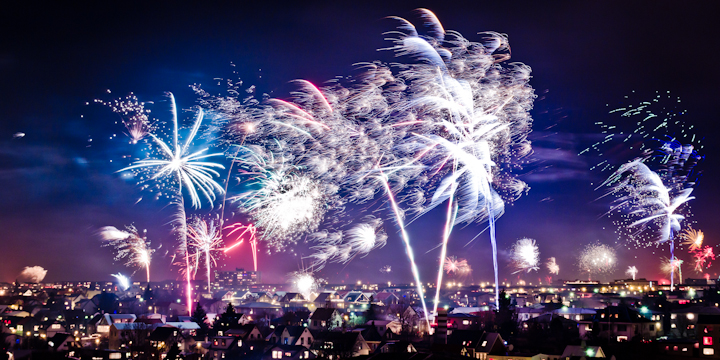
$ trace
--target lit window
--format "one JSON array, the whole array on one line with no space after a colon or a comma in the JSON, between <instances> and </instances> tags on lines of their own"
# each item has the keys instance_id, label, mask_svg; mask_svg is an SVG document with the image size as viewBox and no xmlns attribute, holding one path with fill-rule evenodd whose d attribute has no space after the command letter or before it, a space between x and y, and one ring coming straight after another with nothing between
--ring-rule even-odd
<instances>
[{"instance_id":1,"label":"lit window","mask_svg":"<svg viewBox=\"0 0 720 360\"><path fill-rule=\"evenodd\" d=\"M707 345L709 346L713 345L713 340L711 336L704 336L703 339L703 345Z\"/></svg>"},{"instance_id":2,"label":"lit window","mask_svg":"<svg viewBox=\"0 0 720 360\"><path fill-rule=\"evenodd\" d=\"M704 348L703 351L703 355L714 355L714 349L712 348Z\"/></svg>"}]
</instances>

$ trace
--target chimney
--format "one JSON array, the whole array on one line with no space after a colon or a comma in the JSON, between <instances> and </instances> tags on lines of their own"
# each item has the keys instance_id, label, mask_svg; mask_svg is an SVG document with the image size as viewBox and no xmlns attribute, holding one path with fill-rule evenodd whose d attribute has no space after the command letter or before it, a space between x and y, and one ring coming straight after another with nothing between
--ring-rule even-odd
<instances>
[{"instance_id":1,"label":"chimney","mask_svg":"<svg viewBox=\"0 0 720 360\"><path fill-rule=\"evenodd\" d=\"M443 308L437 308L437 321L436 336L436 340L438 343L447 344L447 319L448 313L447 309Z\"/></svg>"}]
</instances>

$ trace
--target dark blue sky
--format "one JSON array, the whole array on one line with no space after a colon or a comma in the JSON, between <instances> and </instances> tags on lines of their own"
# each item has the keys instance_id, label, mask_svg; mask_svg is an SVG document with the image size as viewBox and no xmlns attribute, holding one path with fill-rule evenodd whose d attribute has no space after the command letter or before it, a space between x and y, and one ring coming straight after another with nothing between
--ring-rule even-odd
<instances>
[{"instance_id":1,"label":"dark blue sky","mask_svg":"<svg viewBox=\"0 0 720 360\"><path fill-rule=\"evenodd\" d=\"M392 54L376 50L387 45L382 34L396 24L383 18L392 14L414 20L413 9L424 6L435 12L446 29L457 30L470 40L478 40L477 32L494 31L509 34L513 61L521 61L534 69L531 83L539 96L533 109L537 168L547 168L528 177L532 192L509 207L498 223L499 248L506 251L520 237L536 238L543 258L558 257L562 278L576 278L575 256L584 244L597 240L614 245L616 237L609 220L598 218L608 207L591 185L600 175L589 171L591 160L575 155L595 139L596 121L613 121L606 104L617 108L633 90L650 100L658 89L681 97L686 121L696 124L697 133L706 138L701 178L692 207L697 226L706 232L708 243L717 244L720 231L714 211L720 195L717 186L717 107L719 72L717 9L710 1L681 6L677 1L631 4L621 1L599 2L382 2L290 2L207 4L120 2L87 6L35 3L5 7L0 17L3 40L0 49L0 225L3 231L0 280L12 281L26 265L40 265L49 270L47 280L109 279L110 272L127 271L121 264L113 264L110 248L101 248L94 231L103 226L135 223L166 249L173 247L166 223L171 212L163 202L135 202L140 190L115 175L121 155L108 137L122 132L111 112L97 105L85 106L95 98L109 99L135 92L143 100L160 100L164 91L173 91L182 107L195 105L195 96L187 86L194 83L213 85L213 78L237 78L274 97L286 97L292 88L288 81L301 78L318 83L353 72L353 63L376 60L393 61ZM388 220L389 245L346 267L330 266L319 275L333 282L364 280L412 281L400 240ZM476 280L490 279L492 268L487 235L468 248L462 245L480 229L471 226L455 233L448 254L468 258ZM424 279L431 279L437 263L437 251L424 254L439 241L443 216L431 213L425 222L411 226ZM618 277L628 265L637 265L641 276L658 277L658 260L652 249L630 251L618 244ZM282 281L282 275L299 267L299 260L288 255L262 256L259 264L268 281ZM167 261L158 255L153 270L156 278L174 278ZM228 267L250 267L249 256L234 254L223 262ZM393 273L384 276L377 271L382 265L392 265ZM510 277L506 259L501 254L501 274ZM533 282L548 273L544 270L524 278ZM15 132L27 133L24 138L13 139Z\"/></svg>"}]
</instances>

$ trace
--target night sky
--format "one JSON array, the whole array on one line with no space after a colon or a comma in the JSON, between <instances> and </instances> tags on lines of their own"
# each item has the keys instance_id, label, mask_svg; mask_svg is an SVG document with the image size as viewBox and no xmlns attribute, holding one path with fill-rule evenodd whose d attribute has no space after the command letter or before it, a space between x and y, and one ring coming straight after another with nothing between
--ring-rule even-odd
<instances>
[{"instance_id":1,"label":"night sky","mask_svg":"<svg viewBox=\"0 0 720 360\"><path fill-rule=\"evenodd\" d=\"M603 279L620 278L628 265L637 265L641 277L659 278L659 256L668 256L668 250L647 249L633 250L618 242L611 220L601 217L609 205L594 188L603 175L589 170L594 160L576 154L598 139L597 121L618 121L608 110L632 103L624 96L648 100L662 91L682 100L675 110L688 110L684 118L706 142L699 181L692 204L693 221L706 233L707 244L720 244L720 225L715 204L720 203L717 111L720 79L717 9L712 2L694 2L689 5L666 1L630 3L626 1L584 2L398 2L262 2L262 6L244 1L228 5L184 4L180 2L115 2L83 6L36 3L5 5L0 18L3 39L0 43L0 216L1 241L0 281L13 281L25 266L40 265L48 270L47 280L107 280L113 272L133 272L112 260L112 249L102 247L96 233L100 227L133 224L146 229L154 245L163 244L152 266L154 280L177 278L164 253L174 245L168 224L172 211L164 200L134 202L142 195L134 183L123 180L115 171L127 164L116 147L124 129L110 110L92 102L96 99L110 100L134 92L142 100L162 101L164 91L172 91L184 109L196 105L196 97L188 85L196 83L220 92L215 78L238 78L273 97L288 98L293 79L307 79L317 84L354 73L353 63L376 60L393 61L393 53L376 51L389 45L382 34L397 25L384 17L394 15L417 21L412 10L422 6L434 11L446 29L457 30L470 40L480 40L478 31L508 33L513 60L532 66L532 84L538 96L533 110L534 170L522 178L531 185L530 193L507 208L497 227L502 279L516 280L508 267L507 250L520 237L537 239L542 259L557 257L562 279L577 278L576 255L584 245L597 240L617 248L619 261L616 273ZM412 281L401 241L391 220L384 223L390 236L387 246L347 265L330 265L318 274L332 283L362 281ZM433 213L409 227L423 279L434 279L439 249L425 254L440 241L445 214ZM469 259L475 282L492 278L489 237L485 234L468 247L463 245L481 229L471 225L454 233L447 253ZM258 260L266 282L283 282L283 275L302 266L300 258L287 254L263 256ZM221 262L227 268L253 266L246 246ZM522 278L533 283L547 275L545 268ZM383 265L393 266L388 276L378 271ZM307 247L299 246L295 251L308 256ZM716 278L720 264L708 271ZM144 279L143 271L136 272L134 280ZM17 131L27 134L21 138L12 137Z\"/></svg>"}]
</instances>

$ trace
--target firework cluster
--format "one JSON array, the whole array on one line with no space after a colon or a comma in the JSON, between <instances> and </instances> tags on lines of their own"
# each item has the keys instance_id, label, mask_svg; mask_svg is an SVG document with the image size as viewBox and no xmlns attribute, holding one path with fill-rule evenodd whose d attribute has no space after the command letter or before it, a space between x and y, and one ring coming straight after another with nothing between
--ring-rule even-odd
<instances>
[{"instance_id":1,"label":"firework cluster","mask_svg":"<svg viewBox=\"0 0 720 360\"><path fill-rule=\"evenodd\" d=\"M512 266L516 269L514 273L527 272L539 269L539 251L534 239L525 238L517 241L512 248L512 254L511 256ZM553 262L554 264L554 258L552 258Z\"/></svg>"},{"instance_id":2,"label":"firework cluster","mask_svg":"<svg viewBox=\"0 0 720 360\"><path fill-rule=\"evenodd\" d=\"M390 65L378 62L361 63L359 76L334 80L321 87L304 80L295 81L296 89L289 99L267 98L258 102L251 87L242 92L239 83L228 81L228 94L212 95L198 85L192 85L200 100L200 107L193 110L195 118L184 141L180 142L178 110L170 93L172 122L150 121L148 109L133 96L104 103L120 116L133 145L142 143L142 155L122 170L158 199L165 197L177 205L176 226L180 241L175 263L183 264L188 282L203 261L210 281L210 268L217 263L213 254L236 247L223 248L226 197L252 224L252 231L232 224L230 231L247 237L255 254L258 239L269 253L294 249L299 240L309 243L310 271L319 271L328 263L345 263L383 247L387 240L383 217L390 217L399 226L419 292L421 284L410 239L404 229L406 215L412 220L447 202L447 221L438 271L438 286L442 281L446 249L454 225L489 222L496 281L498 272L494 223L508 204L527 191L528 186L512 175L532 151L527 136L532 126L529 114L535 95L529 84L530 68L520 63L509 63L510 53L507 36L492 32L483 33L475 43L452 31L446 31L432 12L419 8L421 28L402 18L391 18L399 24L388 49L398 55L398 63ZM219 222L193 220L189 227L183 199L187 195L196 209L206 200L213 205L217 193L223 195ZM225 168L218 160L222 154L231 163L224 188L215 180ZM384 215L356 218L350 215L369 211ZM469 273L469 265L451 271L456 274ZM391 211L383 211L384 199L389 200ZM212 120L200 129L205 117ZM199 139L205 140L208 145L198 146ZM210 152L212 146L223 152Z\"/></svg>"},{"instance_id":3,"label":"firework cluster","mask_svg":"<svg viewBox=\"0 0 720 360\"><path fill-rule=\"evenodd\" d=\"M597 243L587 245L581 253L578 260L578 267L582 272L586 272L590 276L613 272L617 264L617 263L615 250L607 245Z\"/></svg>"}]
</instances>

